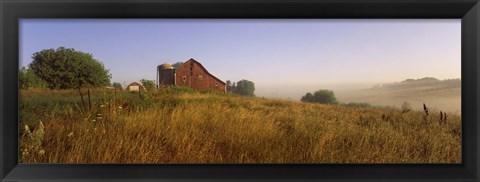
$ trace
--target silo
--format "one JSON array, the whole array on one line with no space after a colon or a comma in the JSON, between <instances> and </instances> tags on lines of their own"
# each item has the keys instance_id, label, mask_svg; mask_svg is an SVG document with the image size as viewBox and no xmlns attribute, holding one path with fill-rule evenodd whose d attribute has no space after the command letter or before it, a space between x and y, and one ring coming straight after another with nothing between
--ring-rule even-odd
<instances>
[{"instance_id":1,"label":"silo","mask_svg":"<svg viewBox=\"0 0 480 182\"><path fill-rule=\"evenodd\" d=\"M175 70L173 66L169 64L162 64L157 67L157 84L158 88L159 88L163 87L161 86L174 85L175 80L174 78Z\"/></svg>"}]
</instances>

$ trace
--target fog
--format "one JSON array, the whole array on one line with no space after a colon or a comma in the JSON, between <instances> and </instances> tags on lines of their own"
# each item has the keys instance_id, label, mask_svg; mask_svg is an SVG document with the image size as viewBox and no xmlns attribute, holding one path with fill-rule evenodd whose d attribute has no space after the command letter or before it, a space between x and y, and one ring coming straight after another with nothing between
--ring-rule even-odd
<instances>
[{"instance_id":1,"label":"fog","mask_svg":"<svg viewBox=\"0 0 480 182\"><path fill-rule=\"evenodd\" d=\"M259 97L274 98L280 98L296 100L300 100L302 96L309 92L313 93L317 90L322 89L327 89L335 91L351 91L370 88L377 83L339 83L335 84L318 84L304 85L300 84L278 85L265 85L255 84L255 95Z\"/></svg>"},{"instance_id":2,"label":"fog","mask_svg":"<svg viewBox=\"0 0 480 182\"><path fill-rule=\"evenodd\" d=\"M327 84L298 85L293 84L284 86L272 86L256 85L256 89L255 93L258 97L286 99L291 100L300 101L301 97L308 92L312 93L318 90L323 89L333 90L338 101L343 103L356 102L365 102L375 106L389 106L399 108L406 102L409 103L414 110L423 110L423 102L434 112L444 111L459 114L461 110L461 87L452 87L444 88L436 86L418 86L406 88L386 89L375 89L373 87L379 84L390 84L388 83L375 83L349 83ZM393 81L389 83L394 83Z\"/></svg>"}]
</instances>

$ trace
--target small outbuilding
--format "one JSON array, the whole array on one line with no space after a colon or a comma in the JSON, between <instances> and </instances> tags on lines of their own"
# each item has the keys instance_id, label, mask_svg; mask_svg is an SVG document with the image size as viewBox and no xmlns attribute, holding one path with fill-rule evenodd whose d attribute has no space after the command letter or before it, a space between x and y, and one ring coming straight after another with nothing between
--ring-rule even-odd
<instances>
[{"instance_id":1,"label":"small outbuilding","mask_svg":"<svg viewBox=\"0 0 480 182\"><path fill-rule=\"evenodd\" d=\"M133 82L129 84L126 88L127 91L138 92L146 92L146 88L141 84L137 82Z\"/></svg>"}]
</instances>

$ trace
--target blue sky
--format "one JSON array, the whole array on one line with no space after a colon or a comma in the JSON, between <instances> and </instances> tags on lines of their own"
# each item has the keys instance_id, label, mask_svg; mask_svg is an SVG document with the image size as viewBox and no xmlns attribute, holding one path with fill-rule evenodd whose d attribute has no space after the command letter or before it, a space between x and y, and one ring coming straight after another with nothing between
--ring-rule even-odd
<instances>
[{"instance_id":1,"label":"blue sky","mask_svg":"<svg viewBox=\"0 0 480 182\"><path fill-rule=\"evenodd\" d=\"M193 58L202 63L208 71L221 79L235 81L246 79L255 82L258 96L268 96L294 87L300 92L304 93L314 88L344 85L369 85L380 83L399 81L409 78L435 77L440 79L459 78L461 61L460 19L444 20L280 20L245 20L193 19L103 19L20 19L20 67L30 64L32 54L43 49L56 48L62 46L90 53L107 67L112 75L112 81L127 84L144 78L154 80L156 75L156 66L165 63L173 63Z\"/></svg>"}]
</instances>

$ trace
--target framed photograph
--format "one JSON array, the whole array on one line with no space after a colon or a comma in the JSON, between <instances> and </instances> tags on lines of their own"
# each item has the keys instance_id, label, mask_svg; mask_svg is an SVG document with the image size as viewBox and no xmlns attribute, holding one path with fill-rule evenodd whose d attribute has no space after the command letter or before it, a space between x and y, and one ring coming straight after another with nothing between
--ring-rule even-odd
<instances>
[{"instance_id":1,"label":"framed photograph","mask_svg":"<svg viewBox=\"0 0 480 182\"><path fill-rule=\"evenodd\" d=\"M96 181L100 180L127 181L197 181L208 180L231 181L305 181L477 181L480 174L479 145L479 81L480 7L478 0L384 1L217 1L10 1L0 1L1 20L0 131L0 180L5 181Z\"/></svg>"}]
</instances>

